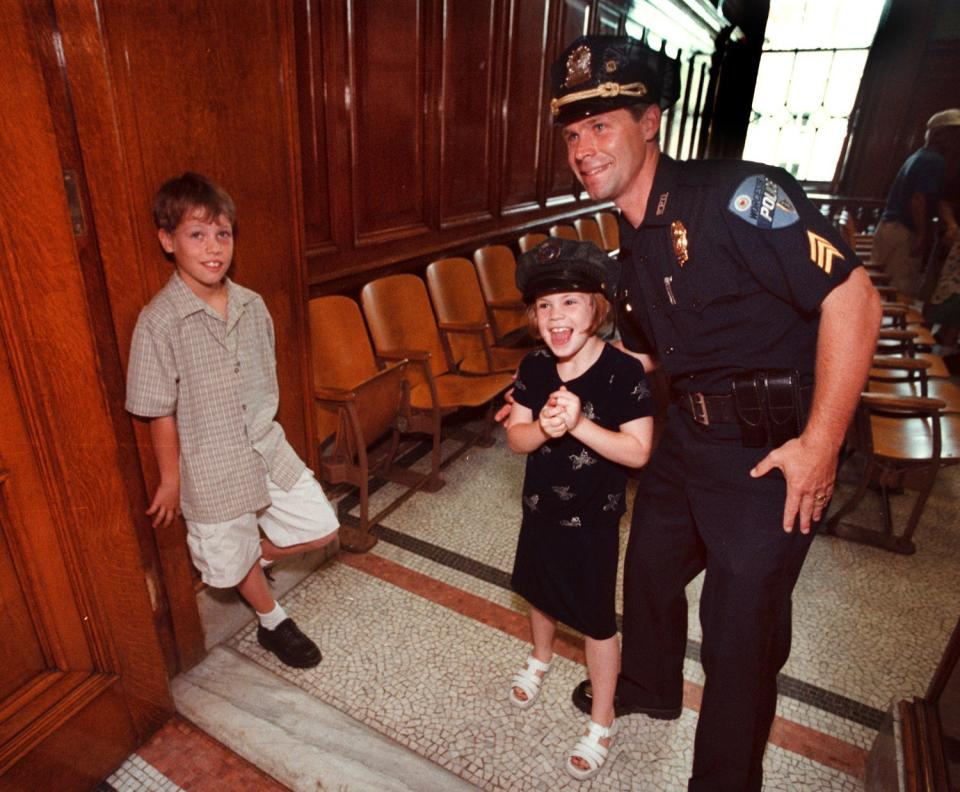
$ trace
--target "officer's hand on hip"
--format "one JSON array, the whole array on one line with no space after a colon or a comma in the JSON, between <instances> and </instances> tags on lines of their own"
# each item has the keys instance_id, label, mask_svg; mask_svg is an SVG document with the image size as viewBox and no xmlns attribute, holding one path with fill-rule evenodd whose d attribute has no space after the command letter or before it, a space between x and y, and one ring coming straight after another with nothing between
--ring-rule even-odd
<instances>
[{"instance_id":1,"label":"officer's hand on hip","mask_svg":"<svg viewBox=\"0 0 960 792\"><path fill-rule=\"evenodd\" d=\"M833 490L836 468L836 452L828 445L813 443L802 436L791 440L772 451L750 471L751 478L763 477L774 468L779 468L783 474L787 484L783 518L783 530L791 533L799 517L800 533L809 533L812 522L819 521L826 510Z\"/></svg>"}]
</instances>

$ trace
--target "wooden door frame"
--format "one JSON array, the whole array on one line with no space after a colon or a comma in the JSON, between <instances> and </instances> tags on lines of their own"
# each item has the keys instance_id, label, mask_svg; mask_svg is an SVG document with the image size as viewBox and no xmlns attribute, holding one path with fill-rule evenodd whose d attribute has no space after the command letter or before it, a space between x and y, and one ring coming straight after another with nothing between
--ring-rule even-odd
<instances>
[{"instance_id":1,"label":"wooden door frame","mask_svg":"<svg viewBox=\"0 0 960 792\"><path fill-rule=\"evenodd\" d=\"M96 237L77 222L83 202L69 200L63 174L76 154L55 93L44 51L57 34L52 7L24 0L0 14L0 39L6 52L5 85L0 91L0 138L4 151L4 177L0 182L0 328L5 345L4 385L17 439L3 446L11 471L4 523L15 545L11 552L19 584L26 597L43 656L0 706L3 726L0 787L9 788L89 788L147 738L174 710L155 619L156 588L137 538L135 500L131 500L129 460L113 399L116 352L104 325L102 289L97 280ZM82 194L82 180L72 178Z\"/></svg>"}]
</instances>

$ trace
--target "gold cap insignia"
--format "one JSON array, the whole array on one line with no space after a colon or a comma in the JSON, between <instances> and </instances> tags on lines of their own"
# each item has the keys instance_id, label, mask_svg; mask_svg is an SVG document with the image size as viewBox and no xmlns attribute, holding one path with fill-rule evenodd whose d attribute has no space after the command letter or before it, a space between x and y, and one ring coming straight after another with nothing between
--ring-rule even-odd
<instances>
[{"instance_id":1,"label":"gold cap insignia","mask_svg":"<svg viewBox=\"0 0 960 792\"><path fill-rule=\"evenodd\" d=\"M618 65L617 61L612 58L605 61L604 65L604 69L606 73L610 74L614 72L618 69Z\"/></svg>"},{"instance_id":2,"label":"gold cap insignia","mask_svg":"<svg viewBox=\"0 0 960 792\"><path fill-rule=\"evenodd\" d=\"M682 268L689 259L688 246L687 230L681 221L673 221L671 225L672 243L674 252L676 256L678 265Z\"/></svg>"},{"instance_id":3,"label":"gold cap insignia","mask_svg":"<svg viewBox=\"0 0 960 792\"><path fill-rule=\"evenodd\" d=\"M567 87L578 85L590 79L592 75L592 57L590 48L584 44L575 48L568 57L566 63L566 76L564 84Z\"/></svg>"}]
</instances>

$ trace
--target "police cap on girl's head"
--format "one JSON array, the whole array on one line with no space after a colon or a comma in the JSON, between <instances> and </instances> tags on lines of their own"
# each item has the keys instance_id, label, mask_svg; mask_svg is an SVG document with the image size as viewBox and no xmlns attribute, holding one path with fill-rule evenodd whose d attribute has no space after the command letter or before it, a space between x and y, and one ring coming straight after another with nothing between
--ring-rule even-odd
<instances>
[{"instance_id":1,"label":"police cap on girl's head","mask_svg":"<svg viewBox=\"0 0 960 792\"><path fill-rule=\"evenodd\" d=\"M525 302L530 303L538 296L551 293L571 291L600 292L610 300L614 298L619 277L619 262L607 255L593 243L551 237L519 257L516 270L516 284Z\"/></svg>"}]
</instances>

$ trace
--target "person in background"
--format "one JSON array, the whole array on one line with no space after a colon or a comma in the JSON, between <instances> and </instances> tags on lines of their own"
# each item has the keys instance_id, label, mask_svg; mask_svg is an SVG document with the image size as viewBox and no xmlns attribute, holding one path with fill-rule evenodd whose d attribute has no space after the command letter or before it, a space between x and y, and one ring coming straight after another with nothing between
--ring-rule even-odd
<instances>
[{"instance_id":1,"label":"person in background","mask_svg":"<svg viewBox=\"0 0 960 792\"><path fill-rule=\"evenodd\" d=\"M891 279L891 286L901 294L913 299L923 299L929 295L924 286L926 281L922 268L931 248L931 218L936 215L947 168L960 152L960 109L952 108L931 115L926 125L925 144L906 159L892 183L881 219L875 232L871 256L874 263L882 265Z\"/></svg>"}]
</instances>

